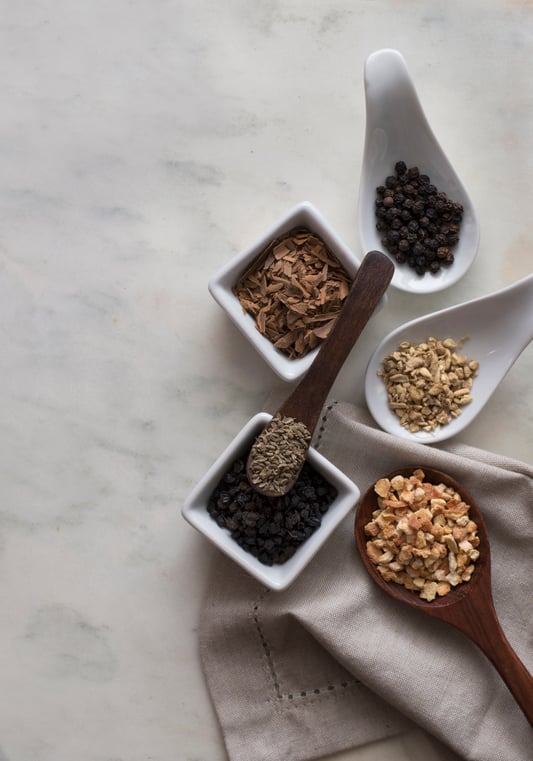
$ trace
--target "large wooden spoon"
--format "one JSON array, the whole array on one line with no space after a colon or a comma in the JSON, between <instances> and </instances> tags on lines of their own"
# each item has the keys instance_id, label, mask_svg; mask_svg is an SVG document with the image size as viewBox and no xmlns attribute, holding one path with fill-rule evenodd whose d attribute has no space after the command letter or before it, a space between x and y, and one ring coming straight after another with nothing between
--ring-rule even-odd
<instances>
[{"instance_id":1,"label":"large wooden spoon","mask_svg":"<svg viewBox=\"0 0 533 761\"><path fill-rule=\"evenodd\" d=\"M373 511L377 509L377 497L373 485L361 499L355 518L355 537L357 546L364 564L373 580L389 595L428 615L448 622L466 635L485 653L499 673L530 723L533 724L533 679L510 645L499 622L494 606L491 589L490 547L487 531L479 508L464 487L447 474L422 466L399 468L383 478L391 478L395 475L410 476L417 467L421 467L428 482L437 484L442 483L455 489L470 507L470 517L477 523L480 542L478 549L480 553L471 580L455 587L447 595L428 602L420 598L418 594L394 582L385 581L379 573L367 554L366 543L370 537L365 534L364 527L372 518Z\"/></svg>"},{"instance_id":2,"label":"large wooden spoon","mask_svg":"<svg viewBox=\"0 0 533 761\"><path fill-rule=\"evenodd\" d=\"M394 272L394 265L385 255L377 251L371 251L364 258L357 272L348 295L330 333L323 343L308 372L273 416L273 421L267 425L252 447L247 462L247 473L249 481L256 490L267 496L279 496L288 492L297 479L306 457L309 441L314 430L327 395L349 353L388 287ZM297 452L283 443L284 435L280 446L277 437L273 457L271 449L265 454L265 438L273 433L278 422L288 420L303 424L309 435ZM257 475L265 459L272 468L275 461L277 474L282 474L275 489L261 483ZM288 436L292 436L294 431L290 430Z\"/></svg>"}]
</instances>

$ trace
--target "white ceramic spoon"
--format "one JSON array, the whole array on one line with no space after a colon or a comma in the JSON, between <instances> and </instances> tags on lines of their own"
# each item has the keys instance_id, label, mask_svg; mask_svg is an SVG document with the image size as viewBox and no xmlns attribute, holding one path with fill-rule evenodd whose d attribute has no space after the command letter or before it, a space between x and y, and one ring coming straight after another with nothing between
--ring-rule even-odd
<instances>
[{"instance_id":1,"label":"white ceramic spoon","mask_svg":"<svg viewBox=\"0 0 533 761\"><path fill-rule=\"evenodd\" d=\"M400 437L424 443L432 444L454 436L466 427L480 412L508 371L525 348L533 339L533 273L512 285L486 296L412 320L392 331L378 345L368 364L365 379L365 394L368 407L374 419L385 431ZM385 384L377 375L384 357L397 348L402 341L419 342L425 341L429 336L442 339L449 337L457 339L468 336L461 353L479 361L478 376L474 379L471 394L473 400L462 408L462 414L447 425L438 428L432 433L423 432L411 433L400 425L399 418L389 409Z\"/></svg>"},{"instance_id":2,"label":"white ceramic spoon","mask_svg":"<svg viewBox=\"0 0 533 761\"><path fill-rule=\"evenodd\" d=\"M398 51L384 48L368 56L364 72L366 107L366 129L359 194L359 226L362 250L385 250L381 243L381 235L376 229L375 203L377 186L383 185L386 177L394 173L394 164L401 159L409 166L418 166L421 172L427 174L438 190L446 193L450 199L463 205L464 212L459 241L454 249L455 261L448 267L444 267L436 274L427 273L421 276L405 264L397 265L391 285L401 290L418 293L429 293L444 289L456 282L466 273L476 256L479 243L479 226L471 199L432 131L422 108L404 59Z\"/></svg>"}]
</instances>

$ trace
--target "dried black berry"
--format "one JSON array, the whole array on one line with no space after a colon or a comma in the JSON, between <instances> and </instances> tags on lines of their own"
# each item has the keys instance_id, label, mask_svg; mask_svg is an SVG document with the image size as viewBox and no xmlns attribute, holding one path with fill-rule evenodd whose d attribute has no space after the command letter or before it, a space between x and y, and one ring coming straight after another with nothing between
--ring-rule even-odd
<instances>
[{"instance_id":1,"label":"dried black berry","mask_svg":"<svg viewBox=\"0 0 533 761\"><path fill-rule=\"evenodd\" d=\"M337 494L336 489L323 478L309 463L305 462L297 482L288 494L272 498L261 495L250 486L245 474L246 455L234 462L215 489L208 502L207 511L220 528L228 530L235 541L265 565L281 564L287 561L301 544L321 525L322 516L326 513Z\"/></svg>"}]
</instances>

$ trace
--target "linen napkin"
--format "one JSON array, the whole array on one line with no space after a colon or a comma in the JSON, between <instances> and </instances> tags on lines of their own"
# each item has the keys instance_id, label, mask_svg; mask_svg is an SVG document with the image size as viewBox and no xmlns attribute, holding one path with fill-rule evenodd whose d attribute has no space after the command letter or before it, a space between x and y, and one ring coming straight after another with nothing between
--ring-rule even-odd
<instances>
[{"instance_id":1,"label":"linen napkin","mask_svg":"<svg viewBox=\"0 0 533 761\"><path fill-rule=\"evenodd\" d=\"M477 647L452 626L411 609L386 595L367 575L353 541L353 513L347 517L293 585L282 593L269 591L220 553L215 559L209 591L202 609L199 637L204 672L231 761L305 761L419 727L433 737L447 760L490 761L533 761L533 731L495 669ZM399 439L374 428L367 412L344 402L327 404L313 444L353 480L363 492L379 477L398 466L425 465L450 473L475 496L486 521L491 547L494 604L507 638L527 668L533 671L533 551L533 466L464 445L449 443L431 447Z\"/></svg>"}]
</instances>

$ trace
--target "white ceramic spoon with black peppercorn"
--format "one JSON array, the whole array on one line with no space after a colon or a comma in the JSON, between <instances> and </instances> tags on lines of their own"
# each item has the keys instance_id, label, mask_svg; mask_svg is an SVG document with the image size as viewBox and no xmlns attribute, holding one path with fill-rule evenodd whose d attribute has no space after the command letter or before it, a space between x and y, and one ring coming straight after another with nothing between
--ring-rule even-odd
<instances>
[{"instance_id":1,"label":"white ceramic spoon with black peppercorn","mask_svg":"<svg viewBox=\"0 0 533 761\"><path fill-rule=\"evenodd\" d=\"M436 138L425 115L403 57L397 50L384 49L372 53L366 61L364 73L366 112L366 128L359 194L359 226L362 250L383 250L396 265L391 285L401 290L419 294L434 292L450 287L467 272L477 253L479 242L479 226L470 196ZM393 177L395 165L403 160L408 168L418 167L419 172L427 176L437 191L445 193L449 200L461 204L463 209L458 242L450 248L455 261L444 265L435 273L427 271L422 275L406 263L398 263L394 254L389 253L382 241L386 234L376 229L376 188L384 186L387 177ZM412 220L417 226L420 218L416 217ZM408 224L407 214L403 225ZM415 246L412 238L409 246Z\"/></svg>"},{"instance_id":2,"label":"white ceramic spoon with black peppercorn","mask_svg":"<svg viewBox=\"0 0 533 761\"><path fill-rule=\"evenodd\" d=\"M505 376L523 351L533 339L533 273L512 285L486 296L415 319L400 326L387 335L377 347L368 364L365 377L365 394L368 407L373 417L382 429L397 436L429 444L436 443L456 435L472 422L481 411ZM430 337L441 339L451 338L458 341L466 337L461 352L479 363L478 374L474 379L470 393L471 401L460 409L462 414L431 432L420 431L413 433L401 425L398 415L390 408L386 385L377 374L382 367L383 359L398 348L404 340L414 345L426 341Z\"/></svg>"},{"instance_id":3,"label":"white ceramic spoon with black peppercorn","mask_svg":"<svg viewBox=\"0 0 533 761\"><path fill-rule=\"evenodd\" d=\"M356 274L347 297L330 333L323 343L308 372L277 411L253 444L247 460L246 470L249 481L255 490L266 496L277 497L290 491L297 479L305 461L311 438L329 390L348 355L388 287L394 268L389 259L380 252L371 250L364 258Z\"/></svg>"}]
</instances>

